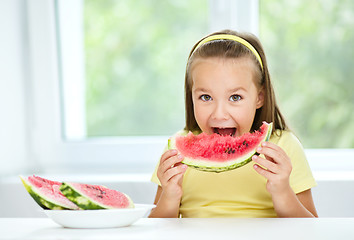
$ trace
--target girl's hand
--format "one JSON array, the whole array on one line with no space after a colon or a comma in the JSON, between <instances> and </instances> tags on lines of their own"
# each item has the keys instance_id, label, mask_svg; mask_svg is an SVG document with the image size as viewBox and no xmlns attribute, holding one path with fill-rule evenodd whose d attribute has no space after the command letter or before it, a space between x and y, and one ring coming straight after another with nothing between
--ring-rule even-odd
<instances>
[{"instance_id":1,"label":"girl's hand","mask_svg":"<svg viewBox=\"0 0 354 240\"><path fill-rule=\"evenodd\" d=\"M289 184L289 177L292 170L291 162L289 158L282 148L270 142L263 142L261 146L257 148L257 152L264 155L265 158L255 155L252 158L252 160L257 163L253 166L257 172L268 180L266 186L271 195L289 193L289 191L292 191Z\"/></svg>"},{"instance_id":2,"label":"girl's hand","mask_svg":"<svg viewBox=\"0 0 354 240\"><path fill-rule=\"evenodd\" d=\"M159 166L157 172L157 177L159 178L164 196L165 197L172 200L176 200L180 201L183 193L182 190L182 183L183 175L187 169L187 165L181 164L183 157L182 155L178 154L177 150L173 149L165 152L161 157Z\"/></svg>"},{"instance_id":3,"label":"girl's hand","mask_svg":"<svg viewBox=\"0 0 354 240\"><path fill-rule=\"evenodd\" d=\"M254 167L256 171L267 179L267 189L272 196L273 205L278 217L313 217L317 216L316 210L314 206L310 190L305 191L296 195L289 185L289 178L292 171L292 167L290 159L283 149L276 145L270 142L264 142L257 150L258 153L262 154L266 157L264 158L255 155L252 158L255 163Z\"/></svg>"}]
</instances>

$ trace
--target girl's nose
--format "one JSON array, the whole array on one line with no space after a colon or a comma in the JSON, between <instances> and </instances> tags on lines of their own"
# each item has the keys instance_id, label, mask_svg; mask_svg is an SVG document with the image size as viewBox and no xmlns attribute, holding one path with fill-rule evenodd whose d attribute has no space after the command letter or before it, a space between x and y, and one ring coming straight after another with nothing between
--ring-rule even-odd
<instances>
[{"instance_id":1,"label":"girl's nose","mask_svg":"<svg viewBox=\"0 0 354 240\"><path fill-rule=\"evenodd\" d=\"M212 114L212 118L216 120L227 120L229 117L229 113L227 107L227 105L222 103L218 103L217 105L216 103Z\"/></svg>"}]
</instances>

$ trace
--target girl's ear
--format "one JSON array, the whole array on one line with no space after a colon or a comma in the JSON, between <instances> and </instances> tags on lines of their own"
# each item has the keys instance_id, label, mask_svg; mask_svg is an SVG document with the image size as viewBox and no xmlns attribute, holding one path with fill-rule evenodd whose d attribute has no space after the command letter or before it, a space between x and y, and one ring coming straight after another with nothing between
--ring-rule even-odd
<instances>
[{"instance_id":1,"label":"girl's ear","mask_svg":"<svg viewBox=\"0 0 354 240\"><path fill-rule=\"evenodd\" d=\"M258 93L256 108L258 109L262 107L264 103L264 88L262 88Z\"/></svg>"}]
</instances>

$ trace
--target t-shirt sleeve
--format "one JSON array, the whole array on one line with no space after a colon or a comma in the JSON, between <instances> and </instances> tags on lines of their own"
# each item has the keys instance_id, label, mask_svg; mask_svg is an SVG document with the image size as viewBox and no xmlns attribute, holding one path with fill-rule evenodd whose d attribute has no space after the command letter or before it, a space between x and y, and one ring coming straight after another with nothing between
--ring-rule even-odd
<instances>
[{"instance_id":1,"label":"t-shirt sleeve","mask_svg":"<svg viewBox=\"0 0 354 240\"><path fill-rule=\"evenodd\" d=\"M159 166L160 161L158 160L154 171L151 178L151 182L158 184L160 187L161 185L159 178L158 180L157 174L157 170ZM168 150L168 145L166 145L163 151L163 153Z\"/></svg>"},{"instance_id":2,"label":"t-shirt sleeve","mask_svg":"<svg viewBox=\"0 0 354 240\"><path fill-rule=\"evenodd\" d=\"M312 188L317 185L317 184L313 176L302 145L298 139L294 134L290 132L284 131L283 135L280 139L278 144L287 154L291 160L292 166L292 170L289 181L291 186L293 190L296 194Z\"/></svg>"},{"instance_id":3,"label":"t-shirt sleeve","mask_svg":"<svg viewBox=\"0 0 354 240\"><path fill-rule=\"evenodd\" d=\"M161 186L161 184L157 176L157 170L159 166L159 162L158 162L153 173L151 178L151 182L155 183Z\"/></svg>"}]
</instances>

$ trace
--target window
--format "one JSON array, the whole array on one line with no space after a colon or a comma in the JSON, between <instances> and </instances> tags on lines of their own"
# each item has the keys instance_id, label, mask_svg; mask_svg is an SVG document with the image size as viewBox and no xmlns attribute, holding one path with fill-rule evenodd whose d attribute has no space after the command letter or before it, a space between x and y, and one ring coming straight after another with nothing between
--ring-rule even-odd
<instances>
[{"instance_id":1,"label":"window","mask_svg":"<svg viewBox=\"0 0 354 240\"><path fill-rule=\"evenodd\" d=\"M310 162L318 170L333 170L333 159L341 159L345 170L354 169L352 161L354 155L352 137L338 132L351 128L353 114L340 108L352 109L352 95L345 95L350 90L348 76L352 75L349 68L352 50L344 45L352 39L349 31L342 35L339 25L332 29L329 35L323 31L325 24L318 28L314 22L304 28L296 16L300 14L305 19L301 3L268 1L258 5L258 1L224 0L172 1L96 1L40 0L27 2L30 62L30 99L27 103L30 110L30 154L36 165L47 171L130 172L142 172L151 173L166 143L168 136L184 126L183 93L184 70L188 53L192 45L205 33L227 28L258 33L258 18L260 22L260 37L265 47L282 111L290 119L294 119L291 124L307 148L319 147L319 149L306 149ZM333 16L339 23L352 20L349 0L345 6L335 5L344 12ZM328 74L334 76L336 85L331 81L321 84ZM282 22L290 24L295 32L286 30ZM338 116L332 123L326 119L329 114ZM349 148L344 150L322 149L335 146ZM329 11L331 5L324 2L322 11ZM315 5L307 15L312 15L319 6ZM165 8L171 9L167 17L162 13ZM143 124L131 124L133 119ZM337 128L344 123L349 124L344 128ZM328 60L325 65L320 65L323 59ZM346 88L339 87L344 80ZM321 39L318 44L313 36ZM335 47L324 40L331 40ZM323 51L311 51L319 47ZM299 10L290 13L290 8ZM342 65L335 62L343 59ZM162 121L155 124L154 118ZM179 18L176 24L172 18ZM312 136L316 140L307 141ZM319 145L318 139L325 141ZM320 31L312 34L315 28ZM311 4L323 4L317 1ZM122 20L128 14L130 18ZM292 21L298 21L299 27ZM160 97L150 96L155 93ZM337 141L332 146L330 141ZM339 57L340 50L344 55ZM328 87L331 91L323 90ZM330 72L324 71L331 68Z\"/></svg>"},{"instance_id":2,"label":"window","mask_svg":"<svg viewBox=\"0 0 354 240\"><path fill-rule=\"evenodd\" d=\"M209 32L211 28L219 30L225 28L232 22L248 22L246 17L235 14L239 6L245 5L249 10L241 13L252 12L253 4L243 4L238 1L178 0L161 1L157 0L146 1L142 0L126 1L122 0L103 0L67 1L56 1L58 32L58 43L60 58L64 117L64 135L68 140L95 137L120 136L155 136L162 135L169 136L184 127L184 111L183 90L185 66L190 49L196 41ZM253 26L255 21L249 21Z\"/></svg>"},{"instance_id":3,"label":"window","mask_svg":"<svg viewBox=\"0 0 354 240\"><path fill-rule=\"evenodd\" d=\"M60 40L58 39L62 55L63 89L65 105L65 134L68 139L82 137L171 135L182 128L184 124L184 114L183 89L185 64L192 44L201 36L208 32L208 0L191 1L185 0L180 1L136 0L130 1L118 0L86 1L57 1ZM77 72L74 68L82 70L80 75L71 73ZM72 105L79 99L83 102L79 105ZM73 82L78 82L77 89L73 88Z\"/></svg>"},{"instance_id":4,"label":"window","mask_svg":"<svg viewBox=\"0 0 354 240\"><path fill-rule=\"evenodd\" d=\"M245 16L255 16L258 1L254 0L248 2L227 0L169 1L71 1L67 0L53 1L41 0L27 3L30 49L32 100L27 102L32 111L32 122L35 127L30 127L31 153L36 165L47 171L66 172L70 171L109 172L152 172L167 141L167 137L184 126L183 87L186 58L191 47L203 34L223 28L237 28L242 25L248 31L257 29L257 20L245 20ZM161 116L162 110L151 108L152 104L167 111L159 127L143 112L148 112L156 116ZM141 121L143 127L139 129L125 120L126 115L135 121ZM151 96L151 85L154 92L170 97L168 102L164 96L159 99ZM85 14L95 9L95 18L85 20ZM119 25L123 26L122 35L113 29ZM109 23L106 27L97 32L95 28L105 23ZM136 108L139 113L138 118L130 108ZM124 14L129 14L129 19L120 20ZM144 75L157 84L150 84ZM167 7L170 11L166 16L163 12ZM106 124L110 124L110 128L101 128ZM86 39L86 32L93 35ZM96 57L92 57L93 53L99 53ZM105 58L109 58L109 63L105 62ZM105 4L100 7L95 4ZM173 18L178 18L175 24ZM134 32L132 28L140 29ZM128 26L124 31L124 24ZM134 81L136 85L129 85Z\"/></svg>"}]
</instances>

